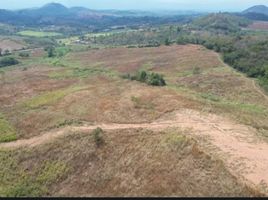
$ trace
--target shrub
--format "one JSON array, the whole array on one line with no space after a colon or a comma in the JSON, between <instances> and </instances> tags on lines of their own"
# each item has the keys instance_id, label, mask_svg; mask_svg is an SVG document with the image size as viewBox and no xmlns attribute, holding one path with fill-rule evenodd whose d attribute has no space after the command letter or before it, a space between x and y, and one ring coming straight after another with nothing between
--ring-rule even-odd
<instances>
[{"instance_id":1,"label":"shrub","mask_svg":"<svg viewBox=\"0 0 268 200\"><path fill-rule=\"evenodd\" d=\"M52 46L48 47L47 47L43 50L47 51L48 56L49 58L57 56L56 55L55 48Z\"/></svg>"},{"instance_id":2,"label":"shrub","mask_svg":"<svg viewBox=\"0 0 268 200\"><path fill-rule=\"evenodd\" d=\"M21 57L26 58L30 56L28 52L20 52L19 55Z\"/></svg>"},{"instance_id":3,"label":"shrub","mask_svg":"<svg viewBox=\"0 0 268 200\"><path fill-rule=\"evenodd\" d=\"M197 67L194 67L193 72L194 75L200 74L201 72L201 68Z\"/></svg>"},{"instance_id":4,"label":"shrub","mask_svg":"<svg viewBox=\"0 0 268 200\"><path fill-rule=\"evenodd\" d=\"M93 131L93 135L95 143L97 146L98 147L100 147L104 142L103 135L103 131L102 129L98 127L98 128Z\"/></svg>"},{"instance_id":5,"label":"shrub","mask_svg":"<svg viewBox=\"0 0 268 200\"><path fill-rule=\"evenodd\" d=\"M155 73L153 73L149 75L147 81L146 80L147 84L155 86L165 86L166 84L166 83L162 75Z\"/></svg>"},{"instance_id":6,"label":"shrub","mask_svg":"<svg viewBox=\"0 0 268 200\"><path fill-rule=\"evenodd\" d=\"M129 75L131 74L122 75L121 77L125 79L134 80L141 82L146 83L149 85L158 86L165 86L166 84L165 80L164 79L163 75L161 75L157 73L150 73L143 70L138 72L137 71L136 75Z\"/></svg>"},{"instance_id":7,"label":"shrub","mask_svg":"<svg viewBox=\"0 0 268 200\"><path fill-rule=\"evenodd\" d=\"M171 41L167 38L166 40L165 38L165 45L167 46L171 45Z\"/></svg>"},{"instance_id":8,"label":"shrub","mask_svg":"<svg viewBox=\"0 0 268 200\"><path fill-rule=\"evenodd\" d=\"M18 60L14 59L16 58L10 57L5 57L1 59L0 62L0 67L4 67L18 64L19 63Z\"/></svg>"}]
</instances>

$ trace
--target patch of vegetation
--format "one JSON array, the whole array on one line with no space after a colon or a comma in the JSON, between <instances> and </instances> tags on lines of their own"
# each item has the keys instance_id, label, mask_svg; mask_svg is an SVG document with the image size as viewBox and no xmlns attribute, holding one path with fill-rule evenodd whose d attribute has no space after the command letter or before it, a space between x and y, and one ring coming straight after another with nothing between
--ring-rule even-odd
<instances>
[{"instance_id":1,"label":"patch of vegetation","mask_svg":"<svg viewBox=\"0 0 268 200\"><path fill-rule=\"evenodd\" d=\"M193 75L196 75L201 74L201 68L199 67L194 67L193 71Z\"/></svg>"},{"instance_id":2,"label":"patch of vegetation","mask_svg":"<svg viewBox=\"0 0 268 200\"><path fill-rule=\"evenodd\" d=\"M1 181L0 182L0 197L39 197L45 195L49 193L49 186L63 177L69 170L66 164L60 161L45 161L42 163L36 163L35 167L30 171L29 171L19 164L19 158L15 152L7 151L0 150L0 177Z\"/></svg>"},{"instance_id":3,"label":"patch of vegetation","mask_svg":"<svg viewBox=\"0 0 268 200\"><path fill-rule=\"evenodd\" d=\"M58 79L75 78L86 78L90 76L101 75L113 76L114 75L113 72L107 69L102 68L98 67L98 68L93 67L87 68L81 68L77 67L75 68L71 68L67 67L69 68L65 70L60 72L53 72L49 74L49 77L54 79Z\"/></svg>"},{"instance_id":4,"label":"patch of vegetation","mask_svg":"<svg viewBox=\"0 0 268 200\"><path fill-rule=\"evenodd\" d=\"M28 31L23 31L16 33L22 36L33 37L38 37L36 38L43 37L54 37L63 35L60 33L52 32L48 32L34 31L26 30Z\"/></svg>"},{"instance_id":5,"label":"patch of vegetation","mask_svg":"<svg viewBox=\"0 0 268 200\"><path fill-rule=\"evenodd\" d=\"M66 47L58 47L55 49L56 53L57 58L58 57L62 57L69 53L71 50L70 48Z\"/></svg>"},{"instance_id":6,"label":"patch of vegetation","mask_svg":"<svg viewBox=\"0 0 268 200\"><path fill-rule=\"evenodd\" d=\"M2 67L13 66L11 65L16 65L20 62L19 61L12 57L5 57L1 59L0 60L0 68Z\"/></svg>"},{"instance_id":7,"label":"patch of vegetation","mask_svg":"<svg viewBox=\"0 0 268 200\"><path fill-rule=\"evenodd\" d=\"M13 141L17 139L16 131L15 130L10 124L4 117L0 112L0 142L8 142Z\"/></svg>"},{"instance_id":8,"label":"patch of vegetation","mask_svg":"<svg viewBox=\"0 0 268 200\"><path fill-rule=\"evenodd\" d=\"M121 77L127 79L131 80L135 80L141 82L149 84L147 85L158 86L165 86L166 84L165 80L164 79L163 75L161 75L157 73L153 73L147 72L143 70L140 71L134 75L126 74L128 75L124 75Z\"/></svg>"},{"instance_id":9,"label":"patch of vegetation","mask_svg":"<svg viewBox=\"0 0 268 200\"><path fill-rule=\"evenodd\" d=\"M137 109L149 109L149 110L154 108L154 104L151 102L143 102L141 99L141 98L133 96L132 95L131 100L134 104L134 107Z\"/></svg>"},{"instance_id":10,"label":"patch of vegetation","mask_svg":"<svg viewBox=\"0 0 268 200\"><path fill-rule=\"evenodd\" d=\"M20 51L19 56L23 58L27 58L31 55L27 52L21 52Z\"/></svg>"},{"instance_id":11,"label":"patch of vegetation","mask_svg":"<svg viewBox=\"0 0 268 200\"><path fill-rule=\"evenodd\" d=\"M186 136L185 136L180 133L176 132L172 132L170 133L165 137L163 142L168 145L171 149L176 151L181 149L188 145L189 143L189 138L188 140Z\"/></svg>"},{"instance_id":12,"label":"patch of vegetation","mask_svg":"<svg viewBox=\"0 0 268 200\"><path fill-rule=\"evenodd\" d=\"M203 93L199 95L204 99L225 110L235 111L246 112L253 114L259 114L263 115L267 113L267 109L261 106L253 104L248 104L239 102L231 101L221 98L220 97L213 94L207 93Z\"/></svg>"},{"instance_id":13,"label":"patch of vegetation","mask_svg":"<svg viewBox=\"0 0 268 200\"><path fill-rule=\"evenodd\" d=\"M93 135L96 146L99 147L104 143L104 140L103 135L104 131L100 128L99 127L93 131Z\"/></svg>"},{"instance_id":14,"label":"patch of vegetation","mask_svg":"<svg viewBox=\"0 0 268 200\"><path fill-rule=\"evenodd\" d=\"M253 104L247 104L238 102L234 102L224 101L219 104L219 105L230 109L232 110L233 109L239 110L241 111L248 112L252 114L260 114L262 115L267 113L267 109L261 106Z\"/></svg>"},{"instance_id":15,"label":"patch of vegetation","mask_svg":"<svg viewBox=\"0 0 268 200\"><path fill-rule=\"evenodd\" d=\"M54 127L52 128L58 128L66 126L75 125L80 125L83 123L81 121L72 119L70 120L65 120Z\"/></svg>"},{"instance_id":16,"label":"patch of vegetation","mask_svg":"<svg viewBox=\"0 0 268 200\"><path fill-rule=\"evenodd\" d=\"M211 101L218 102L221 100L218 96L208 93L202 93L201 96L203 98Z\"/></svg>"},{"instance_id":17,"label":"patch of vegetation","mask_svg":"<svg viewBox=\"0 0 268 200\"><path fill-rule=\"evenodd\" d=\"M241 27L245 27L250 24L250 20L247 19L242 17L237 16L227 13L218 13L214 14L211 14L204 17L198 19L193 22L193 26L194 25L199 28L204 30L217 31L217 30L227 32L235 32L239 31Z\"/></svg>"},{"instance_id":18,"label":"patch of vegetation","mask_svg":"<svg viewBox=\"0 0 268 200\"><path fill-rule=\"evenodd\" d=\"M78 91L83 89L85 87L81 87L78 86L69 88L66 89L58 90L50 92L47 92L38 96L34 97L31 99L22 104L31 109L35 109L39 108L43 106L52 104L56 102L67 95L73 92Z\"/></svg>"}]
</instances>

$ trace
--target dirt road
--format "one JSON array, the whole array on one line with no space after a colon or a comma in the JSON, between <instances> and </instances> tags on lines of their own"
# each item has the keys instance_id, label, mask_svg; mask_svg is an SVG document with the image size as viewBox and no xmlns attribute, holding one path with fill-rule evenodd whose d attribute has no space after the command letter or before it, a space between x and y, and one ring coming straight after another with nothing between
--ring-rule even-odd
<instances>
[{"instance_id":1,"label":"dirt road","mask_svg":"<svg viewBox=\"0 0 268 200\"><path fill-rule=\"evenodd\" d=\"M256 131L253 128L237 124L224 118L214 115L201 113L191 110L181 110L168 114L160 119L152 123L142 124L100 124L92 126L69 127L45 133L43 135L24 140L20 140L8 143L0 144L0 148L10 148L33 147L50 142L57 138L72 134L81 133L90 134L95 128L100 127L107 131L111 130L145 128L143 129L158 130L165 129L169 127L176 127L187 130L187 134L199 137L205 138L211 146L215 149L214 153L222 157L228 167L236 174L241 175L253 184L265 186L268 182L268 143L262 140L256 135Z\"/></svg>"}]
</instances>

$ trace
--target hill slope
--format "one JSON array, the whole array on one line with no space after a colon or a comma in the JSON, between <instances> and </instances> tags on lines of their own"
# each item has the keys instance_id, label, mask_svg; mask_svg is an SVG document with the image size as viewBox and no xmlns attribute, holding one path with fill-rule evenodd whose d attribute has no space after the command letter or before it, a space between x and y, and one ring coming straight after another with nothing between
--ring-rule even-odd
<instances>
[{"instance_id":1,"label":"hill slope","mask_svg":"<svg viewBox=\"0 0 268 200\"><path fill-rule=\"evenodd\" d=\"M242 12L243 14L254 13L268 15L268 7L264 5L258 5L251 7Z\"/></svg>"},{"instance_id":2,"label":"hill slope","mask_svg":"<svg viewBox=\"0 0 268 200\"><path fill-rule=\"evenodd\" d=\"M242 17L230 14L231 13L216 13L212 14L199 18L193 22L194 25L202 29L209 30L213 30L226 31L231 32L238 31L240 27L244 27L248 25L249 23L250 22L246 19Z\"/></svg>"}]
</instances>

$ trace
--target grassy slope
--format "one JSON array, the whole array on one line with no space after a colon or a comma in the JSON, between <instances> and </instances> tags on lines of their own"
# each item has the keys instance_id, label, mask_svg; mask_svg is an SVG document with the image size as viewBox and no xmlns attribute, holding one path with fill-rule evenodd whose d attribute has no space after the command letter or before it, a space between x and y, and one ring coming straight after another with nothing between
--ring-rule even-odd
<instances>
[{"instance_id":1,"label":"grassy slope","mask_svg":"<svg viewBox=\"0 0 268 200\"><path fill-rule=\"evenodd\" d=\"M213 112L230 117L240 122L259 128L262 134L266 135L268 119L267 102L254 88L251 81L220 62L216 54L201 47L192 45L138 49L127 49L123 48L96 50L70 53L61 58L45 59L41 57L25 59L20 66L8 68L0 80L3 86L0 90L0 99L2 103L0 111L6 114L5 119L0 117L0 124L7 130L18 130L16 138L28 138L42 133L42 131L77 122L94 123L138 123L154 121L164 114L180 108L187 108L207 112ZM136 132L126 131L111 136L105 135L106 144L102 149L98 149L94 146L94 142L90 136L71 136L48 146L36 149L11 152L1 151L1 155L6 162L0 162L2 183L0 190L1 196L47 195L110 195L144 195L148 194L163 195L196 195L200 196L221 194L226 195L234 195L253 194L254 192L245 187L227 172L224 167L209 159L204 154L200 157L191 152L176 146L183 137L176 134L169 137L150 137L151 132L144 136L132 136ZM118 76L122 73L133 73L140 68L164 74L169 86L162 88L152 87L136 82L124 80ZM172 174L164 173L163 177L156 177L151 180L149 174L162 174L169 166ZM182 167L185 171L190 166L194 167L186 174L194 174L185 181L186 176L182 171L174 170ZM174 189L167 190L166 184L171 182L174 177L179 177L174 184ZM161 166L160 171L154 171L158 166L156 159L169 164ZM143 184L153 186L145 191L137 186ZM112 179L114 172L122 179ZM137 174L127 175L132 173L128 169L135 169ZM129 180L126 184L120 185L121 180ZM144 162L142 155L150 155ZM141 180L136 180L141 174L145 177ZM146 142L158 145L148 146ZM146 170L140 173L138 167ZM153 181L149 185L145 182L149 180ZM175 158L166 162L168 157ZM169 147L163 147L161 141ZM123 152L130 152L121 157ZM136 156L137 160L129 161ZM101 162L108 159L107 164ZM204 176L199 176L201 170ZM212 181L217 179L217 185ZM129 168L124 164L129 163ZM155 153L155 149L161 149ZM74 173L73 168L78 170ZM27 66L27 70L22 69ZM47 163L42 162L47 159Z\"/></svg>"},{"instance_id":2,"label":"grassy slope","mask_svg":"<svg viewBox=\"0 0 268 200\"><path fill-rule=\"evenodd\" d=\"M256 90L251 80L223 65L216 54L201 47L192 45L180 46L138 49L128 49L122 48L84 51L70 53L61 58L47 59L41 58L30 58L22 61L23 67L19 69L15 67L6 72L3 76L7 83L0 92L10 97L2 101L17 102L13 110L2 110L8 113L11 121L16 122L15 126L20 132L19 136L28 137L39 134L43 131L69 120L92 122L134 123L153 121L166 112L183 107L217 113L231 117L235 120L256 127L266 134L268 120L267 101ZM164 74L169 86L162 88L149 87L140 83L123 80L119 76L123 73L135 73L139 68ZM168 95L172 95L173 101L169 101L167 107L161 104L167 100ZM16 99L12 99L12 91L16 92ZM36 77L22 81L27 77L32 77ZM26 66L28 70L20 71ZM33 88L29 94L28 88ZM139 100L133 103L133 99ZM162 93L161 97L157 93Z\"/></svg>"},{"instance_id":3,"label":"grassy slope","mask_svg":"<svg viewBox=\"0 0 268 200\"><path fill-rule=\"evenodd\" d=\"M226 170L222 162L211 157L201 150L193 139L185 137L183 131L170 129L163 132L154 132L143 130L124 130L120 131L106 132L101 136L104 141L103 145L97 146L93 135L87 134L85 135L81 134L73 135L42 147L30 150L23 150L12 152L0 151L1 160L5 160L0 165L0 175L2 179L0 186L0 196L40 196L44 195L49 196L258 196L258 193L243 184Z\"/></svg>"}]
</instances>

